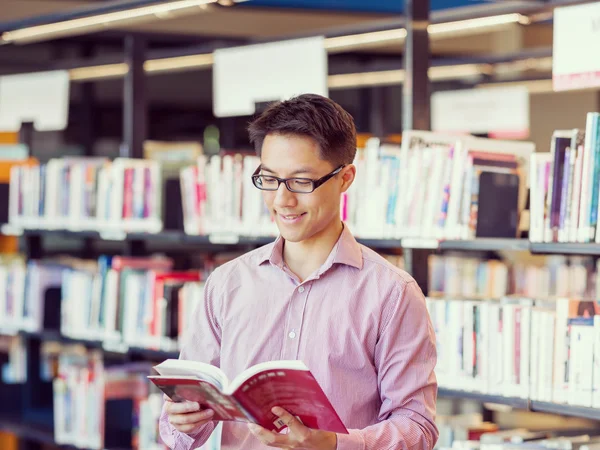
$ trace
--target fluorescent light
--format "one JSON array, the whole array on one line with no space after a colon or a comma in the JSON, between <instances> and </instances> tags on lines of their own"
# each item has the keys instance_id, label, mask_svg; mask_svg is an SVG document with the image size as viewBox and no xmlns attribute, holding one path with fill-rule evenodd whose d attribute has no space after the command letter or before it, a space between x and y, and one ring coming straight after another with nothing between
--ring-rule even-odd
<instances>
[{"instance_id":1,"label":"fluorescent light","mask_svg":"<svg viewBox=\"0 0 600 450\"><path fill-rule=\"evenodd\" d=\"M125 23L137 22L159 18L170 18L176 14L188 13L192 10L197 9L201 10L206 9L209 3L213 3L217 0L176 0L178 1L163 2L152 5L113 12L59 22L29 27L2 33L0 40L2 43L19 42L32 42L47 39L62 37L86 32L91 32L124 25Z\"/></svg>"},{"instance_id":2,"label":"fluorescent light","mask_svg":"<svg viewBox=\"0 0 600 450\"><path fill-rule=\"evenodd\" d=\"M69 69L69 77L71 81L87 81L100 79L119 78L127 74L129 70L129 66L125 63L118 63L114 64L110 64Z\"/></svg>"},{"instance_id":3,"label":"fluorescent light","mask_svg":"<svg viewBox=\"0 0 600 450\"><path fill-rule=\"evenodd\" d=\"M407 33L405 29L396 29L394 30L388 30L351 35L327 38L324 40L325 49L330 53L341 52L358 48L366 48L379 45L383 43L391 43L397 40L397 43L401 43L406 37Z\"/></svg>"},{"instance_id":4,"label":"fluorescent light","mask_svg":"<svg viewBox=\"0 0 600 450\"><path fill-rule=\"evenodd\" d=\"M453 36L477 33L483 30L489 31L494 28L503 27L512 24L516 24L527 25L531 23L530 19L526 16L516 13L508 14L470 19L444 23L430 24L428 28L429 33L434 37L445 35L446 36L451 35Z\"/></svg>"},{"instance_id":5,"label":"fluorescent light","mask_svg":"<svg viewBox=\"0 0 600 450\"><path fill-rule=\"evenodd\" d=\"M328 87L331 89L342 89L346 88L391 85L395 85L402 84L405 79L405 70L388 70L384 71L330 75L328 78ZM492 67L484 64L480 65L476 64L462 64L464 65L441 66L430 67L428 71L429 77L432 81L436 81L477 78L484 74L491 73Z\"/></svg>"},{"instance_id":6,"label":"fluorescent light","mask_svg":"<svg viewBox=\"0 0 600 450\"><path fill-rule=\"evenodd\" d=\"M494 16L428 25L428 32L433 40L443 38L476 34L486 31L491 31L502 28L512 24L518 24L525 25L532 22L527 16L515 13ZM407 33L406 29L402 28L400 29L379 31L328 38L325 39L325 48L330 53L334 53L358 49L363 49L393 43L401 44L406 37Z\"/></svg>"},{"instance_id":7,"label":"fluorescent light","mask_svg":"<svg viewBox=\"0 0 600 450\"><path fill-rule=\"evenodd\" d=\"M510 82L488 83L484 83L475 87L480 88L486 88L490 89L497 88L504 88L518 86L523 86L527 88L530 94L541 93L550 93L554 92L553 88L553 84L551 79L546 79L544 80L516 81Z\"/></svg>"},{"instance_id":8,"label":"fluorescent light","mask_svg":"<svg viewBox=\"0 0 600 450\"><path fill-rule=\"evenodd\" d=\"M490 74L493 70L492 66L483 64L461 64L463 65L441 66L430 67L428 72L429 78L433 81L439 81L461 79L477 78L484 74Z\"/></svg>"},{"instance_id":9,"label":"fluorescent light","mask_svg":"<svg viewBox=\"0 0 600 450\"><path fill-rule=\"evenodd\" d=\"M513 76L527 71L546 72L552 72L552 56L548 57L532 58L504 63L499 63L495 65L494 69L496 76L501 77Z\"/></svg>"},{"instance_id":10,"label":"fluorescent light","mask_svg":"<svg viewBox=\"0 0 600 450\"><path fill-rule=\"evenodd\" d=\"M200 54L183 56L157 59L147 60L144 64L145 71L150 73L169 72L211 67L213 63L213 56L212 52L207 54Z\"/></svg>"},{"instance_id":11,"label":"fluorescent light","mask_svg":"<svg viewBox=\"0 0 600 450\"><path fill-rule=\"evenodd\" d=\"M328 76L328 87L331 89L339 89L355 87L378 86L399 84L403 82L405 77L403 70L390 70L388 71L369 72L333 75Z\"/></svg>"},{"instance_id":12,"label":"fluorescent light","mask_svg":"<svg viewBox=\"0 0 600 450\"><path fill-rule=\"evenodd\" d=\"M555 93L563 93L560 91L558 92L554 91L552 79L544 79L542 80L514 81L510 82L488 83L478 85L477 88L500 88L518 86L523 86L527 88L530 94ZM577 89L564 92L599 91L600 87L589 87L591 88Z\"/></svg>"}]
</instances>

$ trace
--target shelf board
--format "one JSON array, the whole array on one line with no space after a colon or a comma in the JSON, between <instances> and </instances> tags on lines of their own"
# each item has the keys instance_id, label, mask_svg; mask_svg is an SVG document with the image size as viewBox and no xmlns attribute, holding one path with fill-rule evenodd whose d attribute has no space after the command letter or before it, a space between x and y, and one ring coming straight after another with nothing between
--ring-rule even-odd
<instances>
[{"instance_id":1,"label":"shelf board","mask_svg":"<svg viewBox=\"0 0 600 450\"><path fill-rule=\"evenodd\" d=\"M492 403L506 405L519 409L528 410L534 412L546 413L565 416L583 418L595 420L600 420L600 408L593 408L546 402L534 401L530 401L526 399L491 395L444 388L438 388L438 396L444 398L451 398L467 400L472 400L484 403Z\"/></svg>"},{"instance_id":2,"label":"shelf board","mask_svg":"<svg viewBox=\"0 0 600 450\"><path fill-rule=\"evenodd\" d=\"M593 408L545 402L535 401L531 401L531 410L533 411L575 417L597 420L600 420L600 408Z\"/></svg>"},{"instance_id":3,"label":"shelf board","mask_svg":"<svg viewBox=\"0 0 600 450\"><path fill-rule=\"evenodd\" d=\"M494 238L480 238L472 240L445 240L440 242L439 246L441 250L454 250L477 251L528 251L530 247L530 242L526 239Z\"/></svg>"},{"instance_id":4,"label":"shelf board","mask_svg":"<svg viewBox=\"0 0 600 450\"><path fill-rule=\"evenodd\" d=\"M592 243L530 243L530 250L532 253L547 254L561 254L584 255L596 255L600 256L600 244Z\"/></svg>"},{"instance_id":5,"label":"shelf board","mask_svg":"<svg viewBox=\"0 0 600 450\"><path fill-rule=\"evenodd\" d=\"M455 390L444 388L438 388L438 397L468 400L472 400L484 403L492 403L506 405L519 409L528 409L528 400L514 397L508 397L478 393L459 390Z\"/></svg>"},{"instance_id":6,"label":"shelf board","mask_svg":"<svg viewBox=\"0 0 600 450\"><path fill-rule=\"evenodd\" d=\"M128 347L123 352L104 347L103 342L95 340L78 339L65 336L56 331L28 332L20 331L19 334L26 337L32 337L47 341L53 341L65 344L72 344L81 345L91 349L101 349L104 353L141 356L148 359L164 360L166 359L179 357L179 352L173 352L149 349L138 347Z\"/></svg>"},{"instance_id":7,"label":"shelf board","mask_svg":"<svg viewBox=\"0 0 600 450\"><path fill-rule=\"evenodd\" d=\"M533 253L542 254L600 255L600 244L594 243L532 243L525 239L495 238L479 238L471 240L446 240L415 238L391 239L361 238L357 236L357 241L368 247L376 249L398 249L402 248L449 251L529 251ZM23 231L23 236L32 236L86 238L110 241L122 241L141 240L149 243L166 244L182 247L191 246L197 247L232 246L261 246L274 241L275 236L241 236L231 233L216 233L209 235L188 235L181 231L168 230L157 233L133 233L86 231L29 229Z\"/></svg>"},{"instance_id":8,"label":"shelf board","mask_svg":"<svg viewBox=\"0 0 600 450\"><path fill-rule=\"evenodd\" d=\"M49 445L57 445L54 440L53 431L51 428L37 425L24 423L18 420L12 419L5 419L0 416L0 431L11 433L21 439ZM62 446L60 448L71 449L76 447Z\"/></svg>"}]
</instances>

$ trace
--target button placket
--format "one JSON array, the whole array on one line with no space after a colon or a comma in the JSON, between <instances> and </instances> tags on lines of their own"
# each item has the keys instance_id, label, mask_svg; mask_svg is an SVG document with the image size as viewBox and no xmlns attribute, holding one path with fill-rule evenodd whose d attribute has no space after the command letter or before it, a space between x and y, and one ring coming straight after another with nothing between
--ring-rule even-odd
<instances>
[{"instance_id":1,"label":"button placket","mask_svg":"<svg viewBox=\"0 0 600 450\"><path fill-rule=\"evenodd\" d=\"M309 286L305 285L300 285L295 291L292 296L289 311L290 315L287 322L285 350L286 348L286 357L290 359L297 359L299 346L300 334L306 301L309 291Z\"/></svg>"}]
</instances>

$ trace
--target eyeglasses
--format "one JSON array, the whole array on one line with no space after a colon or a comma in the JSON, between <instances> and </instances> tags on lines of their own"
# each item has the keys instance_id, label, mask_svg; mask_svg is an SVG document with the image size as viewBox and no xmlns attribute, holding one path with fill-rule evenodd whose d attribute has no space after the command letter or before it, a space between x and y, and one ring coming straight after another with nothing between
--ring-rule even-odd
<instances>
[{"instance_id":1,"label":"eyeglasses","mask_svg":"<svg viewBox=\"0 0 600 450\"><path fill-rule=\"evenodd\" d=\"M308 178L280 178L269 175L260 175L261 166L258 167L252 176L253 183L258 189L268 191L277 191L281 183L285 183L286 187L290 192L297 193L310 193L340 172L346 165L342 165L330 173L316 180Z\"/></svg>"}]
</instances>

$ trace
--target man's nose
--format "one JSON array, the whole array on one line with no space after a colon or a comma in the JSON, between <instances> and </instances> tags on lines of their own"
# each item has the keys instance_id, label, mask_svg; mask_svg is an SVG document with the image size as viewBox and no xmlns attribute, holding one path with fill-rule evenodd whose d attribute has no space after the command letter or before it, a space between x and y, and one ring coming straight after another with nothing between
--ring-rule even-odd
<instances>
[{"instance_id":1,"label":"man's nose","mask_svg":"<svg viewBox=\"0 0 600 450\"><path fill-rule=\"evenodd\" d=\"M279 186L275 198L275 204L279 206L292 206L295 204L296 198L295 194L289 191L289 190L283 181Z\"/></svg>"}]
</instances>

